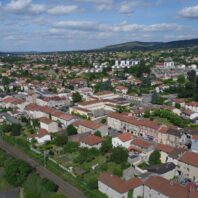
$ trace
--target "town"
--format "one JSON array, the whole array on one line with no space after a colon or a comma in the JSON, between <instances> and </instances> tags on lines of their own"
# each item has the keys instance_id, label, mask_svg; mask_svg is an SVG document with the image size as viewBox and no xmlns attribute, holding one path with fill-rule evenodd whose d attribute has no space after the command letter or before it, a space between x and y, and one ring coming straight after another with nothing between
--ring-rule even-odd
<instances>
[{"instance_id":1,"label":"town","mask_svg":"<svg viewBox=\"0 0 198 198\"><path fill-rule=\"evenodd\" d=\"M0 55L0 131L2 140L22 150L27 154L41 157L41 164L48 168L51 164L55 164L63 172L59 176L64 178L63 173L67 175L66 180L73 183L77 187L86 193L88 197L133 198L147 197L156 198L198 198L198 51L198 47L157 50L146 52L128 51L122 52L110 51L104 52L100 51L61 53L48 53L6 54Z\"/></svg>"}]
</instances>

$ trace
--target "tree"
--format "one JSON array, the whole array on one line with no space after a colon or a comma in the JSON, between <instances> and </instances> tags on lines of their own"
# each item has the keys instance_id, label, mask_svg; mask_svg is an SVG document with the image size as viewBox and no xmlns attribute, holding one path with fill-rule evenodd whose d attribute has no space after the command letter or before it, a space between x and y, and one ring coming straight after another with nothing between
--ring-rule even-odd
<instances>
[{"instance_id":1,"label":"tree","mask_svg":"<svg viewBox=\"0 0 198 198\"><path fill-rule=\"evenodd\" d=\"M5 173L5 177L8 182L12 185L16 187L21 186L26 180L28 176L32 171L32 169L28 164L23 161L19 160L12 159L7 161L6 160Z\"/></svg>"},{"instance_id":2,"label":"tree","mask_svg":"<svg viewBox=\"0 0 198 198\"><path fill-rule=\"evenodd\" d=\"M73 103L78 103L82 101L82 97L79 92L74 92L76 93L73 93L72 97Z\"/></svg>"},{"instance_id":3,"label":"tree","mask_svg":"<svg viewBox=\"0 0 198 198\"><path fill-rule=\"evenodd\" d=\"M64 147L64 151L67 153L71 153L76 152L78 148L78 144L75 142L67 142L67 143Z\"/></svg>"},{"instance_id":4,"label":"tree","mask_svg":"<svg viewBox=\"0 0 198 198\"><path fill-rule=\"evenodd\" d=\"M111 137L107 137L103 140L100 150L102 154L104 154L111 151L112 147L112 141Z\"/></svg>"},{"instance_id":5,"label":"tree","mask_svg":"<svg viewBox=\"0 0 198 198\"><path fill-rule=\"evenodd\" d=\"M149 157L149 163L150 165L154 165L161 164L161 159L160 161L161 156L160 152L158 150L154 150L156 151L153 151Z\"/></svg>"},{"instance_id":6,"label":"tree","mask_svg":"<svg viewBox=\"0 0 198 198\"><path fill-rule=\"evenodd\" d=\"M175 107L179 109L181 108L181 105L178 103L177 104L176 102Z\"/></svg>"},{"instance_id":7,"label":"tree","mask_svg":"<svg viewBox=\"0 0 198 198\"><path fill-rule=\"evenodd\" d=\"M151 114L149 110L145 110L144 115L145 118L150 118Z\"/></svg>"},{"instance_id":8,"label":"tree","mask_svg":"<svg viewBox=\"0 0 198 198\"><path fill-rule=\"evenodd\" d=\"M119 164L127 162L128 156L128 151L124 148L119 146L117 147L116 147L112 149L112 153L110 157L111 161L112 161Z\"/></svg>"},{"instance_id":9,"label":"tree","mask_svg":"<svg viewBox=\"0 0 198 198\"><path fill-rule=\"evenodd\" d=\"M177 79L177 82L181 84L184 84L185 82L185 76L183 75L179 75Z\"/></svg>"},{"instance_id":10,"label":"tree","mask_svg":"<svg viewBox=\"0 0 198 198\"><path fill-rule=\"evenodd\" d=\"M53 181L46 179L48 178L43 178L42 181L42 186L49 192L54 192L58 190L56 189L58 189L56 184L53 183L55 182L51 182Z\"/></svg>"},{"instance_id":11,"label":"tree","mask_svg":"<svg viewBox=\"0 0 198 198\"><path fill-rule=\"evenodd\" d=\"M117 105L115 109L115 111L119 113L128 112L128 109L125 107L118 105Z\"/></svg>"},{"instance_id":12,"label":"tree","mask_svg":"<svg viewBox=\"0 0 198 198\"><path fill-rule=\"evenodd\" d=\"M11 131L11 125L7 124L4 122L1 126L1 128L2 132L7 133Z\"/></svg>"},{"instance_id":13,"label":"tree","mask_svg":"<svg viewBox=\"0 0 198 198\"><path fill-rule=\"evenodd\" d=\"M94 135L99 136L97 137L101 137L101 132L97 130Z\"/></svg>"},{"instance_id":14,"label":"tree","mask_svg":"<svg viewBox=\"0 0 198 198\"><path fill-rule=\"evenodd\" d=\"M55 137L54 142L56 146L61 146L65 145L68 141L68 137L66 133L62 134L59 134Z\"/></svg>"},{"instance_id":15,"label":"tree","mask_svg":"<svg viewBox=\"0 0 198 198\"><path fill-rule=\"evenodd\" d=\"M195 70L191 70L191 71L187 73L187 77L190 82L195 83L196 81L196 71Z\"/></svg>"},{"instance_id":16,"label":"tree","mask_svg":"<svg viewBox=\"0 0 198 198\"><path fill-rule=\"evenodd\" d=\"M157 92L155 92L152 94L152 98L151 103L153 104L157 104L162 105L164 100L163 100L162 96L161 98Z\"/></svg>"},{"instance_id":17,"label":"tree","mask_svg":"<svg viewBox=\"0 0 198 198\"><path fill-rule=\"evenodd\" d=\"M11 132L13 136L19 136L21 134L21 130L22 126L19 124L12 124L11 128Z\"/></svg>"},{"instance_id":18,"label":"tree","mask_svg":"<svg viewBox=\"0 0 198 198\"><path fill-rule=\"evenodd\" d=\"M69 136L77 134L77 130L73 125L69 125L66 130L68 135Z\"/></svg>"}]
</instances>

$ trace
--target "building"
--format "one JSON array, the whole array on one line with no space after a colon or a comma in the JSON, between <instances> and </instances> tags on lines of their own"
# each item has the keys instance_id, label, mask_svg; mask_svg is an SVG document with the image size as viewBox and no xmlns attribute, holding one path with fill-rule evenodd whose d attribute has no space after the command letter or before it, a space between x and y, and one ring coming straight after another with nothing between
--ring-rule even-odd
<instances>
[{"instance_id":1,"label":"building","mask_svg":"<svg viewBox=\"0 0 198 198\"><path fill-rule=\"evenodd\" d=\"M198 135L193 135L191 139L191 150L194 152L198 153Z\"/></svg>"},{"instance_id":2,"label":"building","mask_svg":"<svg viewBox=\"0 0 198 198\"><path fill-rule=\"evenodd\" d=\"M171 182L168 180L159 176L150 176L144 183L144 198L187 198L189 193L187 189L187 188L173 182Z\"/></svg>"},{"instance_id":3,"label":"building","mask_svg":"<svg viewBox=\"0 0 198 198\"><path fill-rule=\"evenodd\" d=\"M171 154L174 150L175 148L168 145L162 144L157 144L156 148L159 152L160 150L161 157L162 158L160 158L162 163L166 163L168 159L169 154Z\"/></svg>"},{"instance_id":4,"label":"building","mask_svg":"<svg viewBox=\"0 0 198 198\"><path fill-rule=\"evenodd\" d=\"M60 130L58 126L58 123L53 121L50 119L46 117L42 117L38 120L40 121L40 126L41 128L46 130L47 132L52 133L58 132Z\"/></svg>"},{"instance_id":5,"label":"building","mask_svg":"<svg viewBox=\"0 0 198 198\"><path fill-rule=\"evenodd\" d=\"M135 198L142 197L143 195L143 183L139 178L135 177L127 181L120 178L116 176L110 174L106 172L105 172L101 174L98 179L98 187L100 192L101 192L108 196L106 197L113 198L128 198L128 193L129 191L133 192L133 197Z\"/></svg>"},{"instance_id":6,"label":"building","mask_svg":"<svg viewBox=\"0 0 198 198\"><path fill-rule=\"evenodd\" d=\"M75 122L72 124L76 127L79 134L83 133L90 132L93 134L97 131L99 131L100 132L102 136L104 136L108 135L108 128L107 126L102 124L95 121L87 120L80 120Z\"/></svg>"},{"instance_id":7,"label":"building","mask_svg":"<svg viewBox=\"0 0 198 198\"><path fill-rule=\"evenodd\" d=\"M119 146L123 147L127 149L130 147L131 143L131 142L133 139L133 135L130 133L123 133L117 136L118 137L113 137L112 139L112 143L113 147L117 147Z\"/></svg>"},{"instance_id":8,"label":"building","mask_svg":"<svg viewBox=\"0 0 198 198\"><path fill-rule=\"evenodd\" d=\"M178 163L177 169L179 174L180 175L186 178L191 179L191 181L196 182L198 182L198 153L191 152L187 151L179 158Z\"/></svg>"},{"instance_id":9,"label":"building","mask_svg":"<svg viewBox=\"0 0 198 198\"><path fill-rule=\"evenodd\" d=\"M103 138L100 137L95 135L88 135L84 137L83 137L80 142L80 147L93 148L100 149L102 144Z\"/></svg>"},{"instance_id":10,"label":"building","mask_svg":"<svg viewBox=\"0 0 198 198\"><path fill-rule=\"evenodd\" d=\"M30 135L28 138L29 143L30 142L34 139L36 140L38 144L43 144L49 141L51 141L51 137L47 130L43 129L40 129L38 132L38 133Z\"/></svg>"},{"instance_id":11,"label":"building","mask_svg":"<svg viewBox=\"0 0 198 198\"><path fill-rule=\"evenodd\" d=\"M52 120L57 122L61 123L62 127L66 128L69 124L70 125L78 119L74 116L69 114L66 114L66 113L59 111L54 111L56 112L52 112L51 116Z\"/></svg>"}]
</instances>

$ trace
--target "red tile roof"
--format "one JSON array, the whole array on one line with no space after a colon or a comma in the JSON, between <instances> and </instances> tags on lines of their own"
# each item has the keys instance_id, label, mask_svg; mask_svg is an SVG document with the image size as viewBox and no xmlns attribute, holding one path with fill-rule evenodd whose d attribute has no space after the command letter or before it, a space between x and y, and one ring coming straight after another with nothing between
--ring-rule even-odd
<instances>
[{"instance_id":1,"label":"red tile roof","mask_svg":"<svg viewBox=\"0 0 198 198\"><path fill-rule=\"evenodd\" d=\"M43 129L39 129L38 133L34 134L32 134L28 137L32 138L36 138L36 137L40 138L44 137L44 136L49 134L47 130Z\"/></svg>"},{"instance_id":2,"label":"red tile roof","mask_svg":"<svg viewBox=\"0 0 198 198\"><path fill-rule=\"evenodd\" d=\"M132 140L133 136L131 133L121 133L123 134L118 135L118 137L122 142L126 142L127 141Z\"/></svg>"},{"instance_id":3,"label":"red tile roof","mask_svg":"<svg viewBox=\"0 0 198 198\"><path fill-rule=\"evenodd\" d=\"M96 130L102 126L104 126L102 124L95 121L87 120L81 120L74 122L73 125L79 127L79 126L83 126L90 129L95 130Z\"/></svg>"},{"instance_id":4,"label":"red tile roof","mask_svg":"<svg viewBox=\"0 0 198 198\"><path fill-rule=\"evenodd\" d=\"M160 151L162 151L169 154L174 151L175 148L171 146L163 144L157 144L156 149Z\"/></svg>"},{"instance_id":5,"label":"red tile roof","mask_svg":"<svg viewBox=\"0 0 198 198\"><path fill-rule=\"evenodd\" d=\"M52 112L51 115L55 117L59 118L63 120L70 120L74 118L75 117L69 114L65 114L64 112L56 111L54 112Z\"/></svg>"},{"instance_id":6,"label":"red tile roof","mask_svg":"<svg viewBox=\"0 0 198 198\"><path fill-rule=\"evenodd\" d=\"M184 162L182 163L188 164L193 166L198 167L198 153L190 152L186 152L182 155L183 156L179 158L179 161Z\"/></svg>"},{"instance_id":7,"label":"red tile roof","mask_svg":"<svg viewBox=\"0 0 198 198\"><path fill-rule=\"evenodd\" d=\"M145 181L145 185L152 189L153 189L159 192L168 197L173 198L187 198L188 196L188 192L187 188L184 187L180 185L175 183L171 183L171 182L159 176L151 176Z\"/></svg>"},{"instance_id":8,"label":"red tile roof","mask_svg":"<svg viewBox=\"0 0 198 198\"><path fill-rule=\"evenodd\" d=\"M99 96L111 94L113 94L113 92L109 91L101 91L103 92L98 92L93 95Z\"/></svg>"},{"instance_id":9,"label":"red tile roof","mask_svg":"<svg viewBox=\"0 0 198 198\"><path fill-rule=\"evenodd\" d=\"M81 142L82 142L88 145L93 146L91 145L96 145L102 143L103 138L95 135L87 135L89 136L84 136L86 137L82 138Z\"/></svg>"},{"instance_id":10,"label":"red tile roof","mask_svg":"<svg viewBox=\"0 0 198 198\"><path fill-rule=\"evenodd\" d=\"M143 148L147 148L146 149L150 147L152 144L144 140L138 139L136 139L132 141L131 144L132 144L139 147Z\"/></svg>"},{"instance_id":11,"label":"red tile roof","mask_svg":"<svg viewBox=\"0 0 198 198\"><path fill-rule=\"evenodd\" d=\"M47 124L51 124L53 121L50 119L46 117L42 117L38 120L41 122Z\"/></svg>"},{"instance_id":12,"label":"red tile roof","mask_svg":"<svg viewBox=\"0 0 198 198\"><path fill-rule=\"evenodd\" d=\"M109 173L105 172L103 173L99 176L98 180L111 188L118 192L123 194L124 193L128 192L128 191L136 188L137 187L142 185L143 183L139 178L135 177L127 181L123 180L117 176L112 175Z\"/></svg>"}]
</instances>

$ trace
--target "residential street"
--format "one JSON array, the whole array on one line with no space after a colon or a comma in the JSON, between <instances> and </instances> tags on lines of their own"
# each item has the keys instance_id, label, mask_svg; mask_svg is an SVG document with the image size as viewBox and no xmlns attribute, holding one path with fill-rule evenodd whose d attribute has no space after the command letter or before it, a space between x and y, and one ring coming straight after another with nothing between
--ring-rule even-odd
<instances>
[{"instance_id":1,"label":"residential street","mask_svg":"<svg viewBox=\"0 0 198 198\"><path fill-rule=\"evenodd\" d=\"M0 140L0 148L2 149L14 157L25 161L31 166L36 169L38 173L42 176L47 178L52 181L57 185L59 186L59 191L63 193L65 195L70 198L85 198L86 196L78 189L72 185L62 179L47 169L42 166L37 162L25 154L21 151L14 147Z\"/></svg>"}]
</instances>

